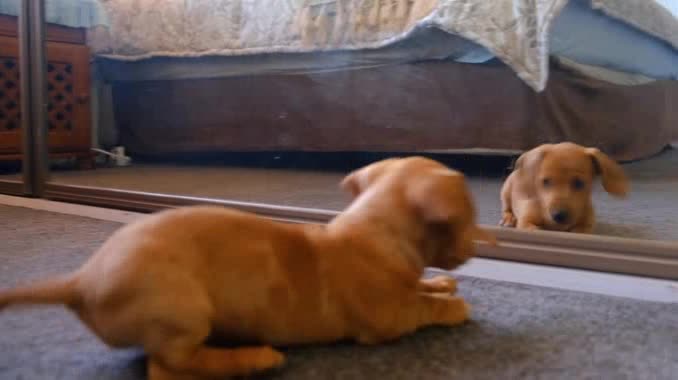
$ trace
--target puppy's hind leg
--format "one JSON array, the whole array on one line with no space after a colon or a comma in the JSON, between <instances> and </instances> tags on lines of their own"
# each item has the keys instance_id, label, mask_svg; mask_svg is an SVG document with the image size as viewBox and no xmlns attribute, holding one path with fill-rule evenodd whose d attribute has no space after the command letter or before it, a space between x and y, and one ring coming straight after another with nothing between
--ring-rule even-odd
<instances>
[{"instance_id":1,"label":"puppy's hind leg","mask_svg":"<svg viewBox=\"0 0 678 380\"><path fill-rule=\"evenodd\" d=\"M212 331L210 308L207 302L201 302L201 297L194 297L191 304L181 308L173 308L169 310L156 309L154 315L147 315L147 322L139 329L143 332L143 347L148 355L148 380L161 380L210 379L249 375L281 366L284 362L283 354L267 346L255 347L219 348L207 346L205 342Z\"/></svg>"},{"instance_id":2,"label":"puppy's hind leg","mask_svg":"<svg viewBox=\"0 0 678 380\"><path fill-rule=\"evenodd\" d=\"M245 376L280 367L284 362L284 355L268 346L234 348L230 349L207 347L203 342L202 334L197 335L186 333L167 337L163 347L149 354L148 375L148 380L191 380L223 378L235 376Z\"/></svg>"},{"instance_id":3,"label":"puppy's hind leg","mask_svg":"<svg viewBox=\"0 0 678 380\"><path fill-rule=\"evenodd\" d=\"M221 349L198 346L189 352L168 354L168 356L158 355L149 358L148 369L148 380L195 380L218 379L236 376L245 376L280 367L284 362L284 355L268 346L227 349Z\"/></svg>"}]
</instances>

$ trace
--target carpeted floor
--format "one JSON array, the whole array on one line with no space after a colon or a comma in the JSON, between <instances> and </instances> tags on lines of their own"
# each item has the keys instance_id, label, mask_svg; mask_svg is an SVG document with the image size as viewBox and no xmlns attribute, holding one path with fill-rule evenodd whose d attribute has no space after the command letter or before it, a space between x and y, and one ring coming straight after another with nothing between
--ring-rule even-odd
<instances>
[{"instance_id":1,"label":"carpeted floor","mask_svg":"<svg viewBox=\"0 0 678 380\"><path fill-rule=\"evenodd\" d=\"M267 161L246 158L239 162L228 161L219 167L217 159L209 165L193 162L169 165L151 164L140 164L125 168L100 169L93 171L54 171L52 181L59 183L183 195L279 204L302 207L341 210L347 203L349 198L338 189L337 184L349 168L364 164L353 156L339 156L331 160L311 155L288 160L272 170L260 168L276 166ZM631 195L623 201L607 195L598 185L594 196L598 222L595 234L654 240L678 240L678 172L678 150L671 150L653 158L625 165L632 182ZM499 193L510 159L498 157L453 157L442 155L438 159L447 160L448 164L467 173L478 207L480 223L494 225L499 221L500 209ZM368 156L364 161L371 161Z\"/></svg>"},{"instance_id":2,"label":"carpeted floor","mask_svg":"<svg viewBox=\"0 0 678 380\"><path fill-rule=\"evenodd\" d=\"M455 329L428 329L389 345L366 347L348 344L287 350L289 362L283 370L260 377L264 379L474 379L643 379L664 380L675 379L678 372L678 304L663 304L470 278L462 278L459 291L474 307L474 322ZM136 350L113 351L105 347L70 314L58 307L10 308L0 313L0 379L63 380L131 380L144 378L143 356ZM0 207L0 288L75 268L119 225L97 220L18 208Z\"/></svg>"}]
</instances>

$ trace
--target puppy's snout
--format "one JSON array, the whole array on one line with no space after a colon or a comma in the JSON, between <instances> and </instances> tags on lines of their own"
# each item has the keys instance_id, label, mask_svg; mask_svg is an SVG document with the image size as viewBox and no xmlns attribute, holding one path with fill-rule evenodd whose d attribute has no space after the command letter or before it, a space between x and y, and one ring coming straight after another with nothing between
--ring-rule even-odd
<instances>
[{"instance_id":1,"label":"puppy's snout","mask_svg":"<svg viewBox=\"0 0 678 380\"><path fill-rule=\"evenodd\" d=\"M558 210L554 212L553 212L551 216L554 221L559 224L564 224L568 223L570 217L569 213L565 210Z\"/></svg>"}]
</instances>

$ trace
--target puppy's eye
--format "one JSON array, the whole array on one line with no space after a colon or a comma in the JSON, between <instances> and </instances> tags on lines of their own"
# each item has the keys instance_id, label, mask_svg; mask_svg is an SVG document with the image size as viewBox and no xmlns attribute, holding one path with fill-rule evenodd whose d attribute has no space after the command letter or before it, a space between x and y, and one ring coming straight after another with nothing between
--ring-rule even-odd
<instances>
[{"instance_id":1,"label":"puppy's eye","mask_svg":"<svg viewBox=\"0 0 678 380\"><path fill-rule=\"evenodd\" d=\"M577 190L581 190L584 189L585 185L584 181L583 181L580 179L577 178L572 181L572 185L573 189Z\"/></svg>"},{"instance_id":2,"label":"puppy's eye","mask_svg":"<svg viewBox=\"0 0 678 380\"><path fill-rule=\"evenodd\" d=\"M551 179L549 178L544 178L542 181L543 186L546 187L550 187L552 183Z\"/></svg>"}]
</instances>

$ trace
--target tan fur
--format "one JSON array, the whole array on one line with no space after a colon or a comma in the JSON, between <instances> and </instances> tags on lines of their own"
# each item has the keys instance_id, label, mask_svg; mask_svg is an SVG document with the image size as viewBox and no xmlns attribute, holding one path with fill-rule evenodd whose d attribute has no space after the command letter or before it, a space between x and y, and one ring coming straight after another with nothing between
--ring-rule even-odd
<instances>
[{"instance_id":1,"label":"tan fur","mask_svg":"<svg viewBox=\"0 0 678 380\"><path fill-rule=\"evenodd\" d=\"M149 357L148 375L151 380L218 378L230 375L243 375L283 365L284 356L270 346L328 342L349 339L368 345L387 341L429 325L456 326L469 318L469 307L460 297L450 294L457 288L453 279L439 278L420 280L424 266L457 267L474 255L473 237L493 243L493 237L476 227L474 206L462 175L426 158L417 157L381 161L350 174L341 184L356 197L350 207L326 226L280 224L251 214L215 207L192 207L161 212L119 229L77 272L59 278L0 293L0 307L18 303L64 303L106 343L114 347L143 346ZM215 348L205 344L208 335L245 345L235 348Z\"/></svg>"},{"instance_id":2,"label":"tan fur","mask_svg":"<svg viewBox=\"0 0 678 380\"><path fill-rule=\"evenodd\" d=\"M548 144L542 145L521 155L516 162L515 169L505 182L501 191L502 210L503 214L500 225L525 229L539 229L588 233L592 231L595 221L595 216L592 201L592 187L595 177L600 174L605 191L615 196L624 197L628 191L628 181L620 165L595 148L587 148L571 143L566 142L558 144Z\"/></svg>"}]
</instances>

